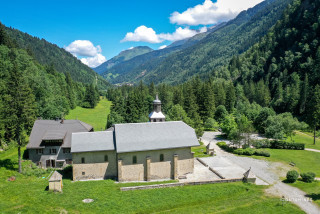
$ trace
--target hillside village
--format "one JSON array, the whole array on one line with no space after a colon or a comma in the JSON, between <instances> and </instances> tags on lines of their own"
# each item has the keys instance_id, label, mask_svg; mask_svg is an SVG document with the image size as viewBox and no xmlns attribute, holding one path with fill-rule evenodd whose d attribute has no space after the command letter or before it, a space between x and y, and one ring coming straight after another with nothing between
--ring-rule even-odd
<instances>
[{"instance_id":1,"label":"hillside village","mask_svg":"<svg viewBox=\"0 0 320 214\"><path fill-rule=\"evenodd\" d=\"M197 2L179 0L159 3L142 1L136 2L79 2L75 4L69 1L63 3L3 2L0 8L0 213L248 213L320 213L320 67L320 0L204 0Z\"/></svg>"}]
</instances>

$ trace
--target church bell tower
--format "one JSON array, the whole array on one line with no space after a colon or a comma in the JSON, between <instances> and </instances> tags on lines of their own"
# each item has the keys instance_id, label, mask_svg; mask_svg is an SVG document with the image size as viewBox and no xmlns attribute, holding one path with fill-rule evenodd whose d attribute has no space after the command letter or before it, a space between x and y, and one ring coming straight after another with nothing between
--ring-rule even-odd
<instances>
[{"instance_id":1,"label":"church bell tower","mask_svg":"<svg viewBox=\"0 0 320 214\"><path fill-rule=\"evenodd\" d=\"M149 115L149 121L152 122L164 122L165 120L165 116L161 111L161 102L158 97L158 93L156 96L156 98L153 102L153 113L152 111Z\"/></svg>"}]
</instances>

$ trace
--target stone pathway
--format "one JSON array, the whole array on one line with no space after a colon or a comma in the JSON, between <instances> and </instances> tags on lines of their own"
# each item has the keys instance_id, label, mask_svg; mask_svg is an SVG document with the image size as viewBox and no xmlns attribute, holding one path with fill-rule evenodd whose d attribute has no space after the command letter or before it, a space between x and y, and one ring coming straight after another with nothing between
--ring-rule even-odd
<instances>
[{"instance_id":1,"label":"stone pathway","mask_svg":"<svg viewBox=\"0 0 320 214\"><path fill-rule=\"evenodd\" d=\"M209 181L216 180L220 180L220 178L215 174L211 171L210 172L209 168L205 166L196 159L194 161L194 173L190 174L187 174L185 179L179 179L179 182L185 183L188 182Z\"/></svg>"},{"instance_id":2,"label":"stone pathway","mask_svg":"<svg viewBox=\"0 0 320 214\"><path fill-rule=\"evenodd\" d=\"M201 140L206 145L210 143L214 143L215 154L219 157L224 158L243 169L248 169L251 167L252 172L257 176L259 182L263 182L266 184L272 185L268 190L267 188L267 193L277 196L282 197L290 201L298 206L304 211L311 214L315 213L320 214L320 209L318 206L311 202L309 198L305 197L306 193L296 188L281 182L280 177L285 177L286 172L290 169L290 166L286 166L280 163L276 163L245 157L237 156L226 152L221 149L215 144L220 141L226 141L216 137L222 133L218 132L205 132Z\"/></svg>"},{"instance_id":3,"label":"stone pathway","mask_svg":"<svg viewBox=\"0 0 320 214\"><path fill-rule=\"evenodd\" d=\"M306 151L319 152L320 152L320 150L315 149L305 148Z\"/></svg>"}]
</instances>

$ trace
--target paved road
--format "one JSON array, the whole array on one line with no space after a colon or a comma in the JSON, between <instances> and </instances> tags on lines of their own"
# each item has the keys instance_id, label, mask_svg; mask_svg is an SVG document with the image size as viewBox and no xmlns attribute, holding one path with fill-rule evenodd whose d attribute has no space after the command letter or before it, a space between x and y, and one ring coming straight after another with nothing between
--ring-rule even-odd
<instances>
[{"instance_id":1,"label":"paved road","mask_svg":"<svg viewBox=\"0 0 320 214\"><path fill-rule=\"evenodd\" d=\"M267 161L259 160L251 158L237 156L226 152L220 149L216 144L218 142L222 140L216 137L222 133L218 132L205 132L201 139L205 145L209 144L210 142L214 144L214 148L217 156L225 158L244 169L248 169L251 167L252 171L256 176L272 186L266 191L269 193L281 197L285 197L285 198L298 206L307 213L314 214L320 214L320 209L318 206L311 202L309 198L305 197L306 193L297 188L291 186L281 182L280 177L285 177L286 172L290 169L290 166L286 166L280 163L272 163Z\"/></svg>"}]
</instances>

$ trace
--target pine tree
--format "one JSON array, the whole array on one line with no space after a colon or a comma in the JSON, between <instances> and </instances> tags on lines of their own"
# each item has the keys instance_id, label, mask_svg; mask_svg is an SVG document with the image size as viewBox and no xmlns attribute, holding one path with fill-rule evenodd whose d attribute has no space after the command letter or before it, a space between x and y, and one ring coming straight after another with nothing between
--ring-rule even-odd
<instances>
[{"instance_id":1,"label":"pine tree","mask_svg":"<svg viewBox=\"0 0 320 214\"><path fill-rule=\"evenodd\" d=\"M226 108L230 114L233 110L235 105L236 100L235 89L232 82L230 82L227 87L226 94Z\"/></svg>"},{"instance_id":2,"label":"pine tree","mask_svg":"<svg viewBox=\"0 0 320 214\"><path fill-rule=\"evenodd\" d=\"M302 114L305 112L307 100L308 95L309 85L308 74L305 74L305 78L302 86L300 94L301 94L299 104L299 113Z\"/></svg>"},{"instance_id":3,"label":"pine tree","mask_svg":"<svg viewBox=\"0 0 320 214\"><path fill-rule=\"evenodd\" d=\"M22 70L21 71L17 63L18 62L14 62L13 68L10 72L10 76L8 82L8 91L5 97L5 113L6 117L4 122L5 122L6 129L9 129L13 139L17 142L18 146L19 171L21 174L21 148L26 142L26 136L30 131L32 127L36 114L35 102L35 98L33 94L31 89L28 84ZM12 54L15 55L15 53Z\"/></svg>"}]
</instances>

